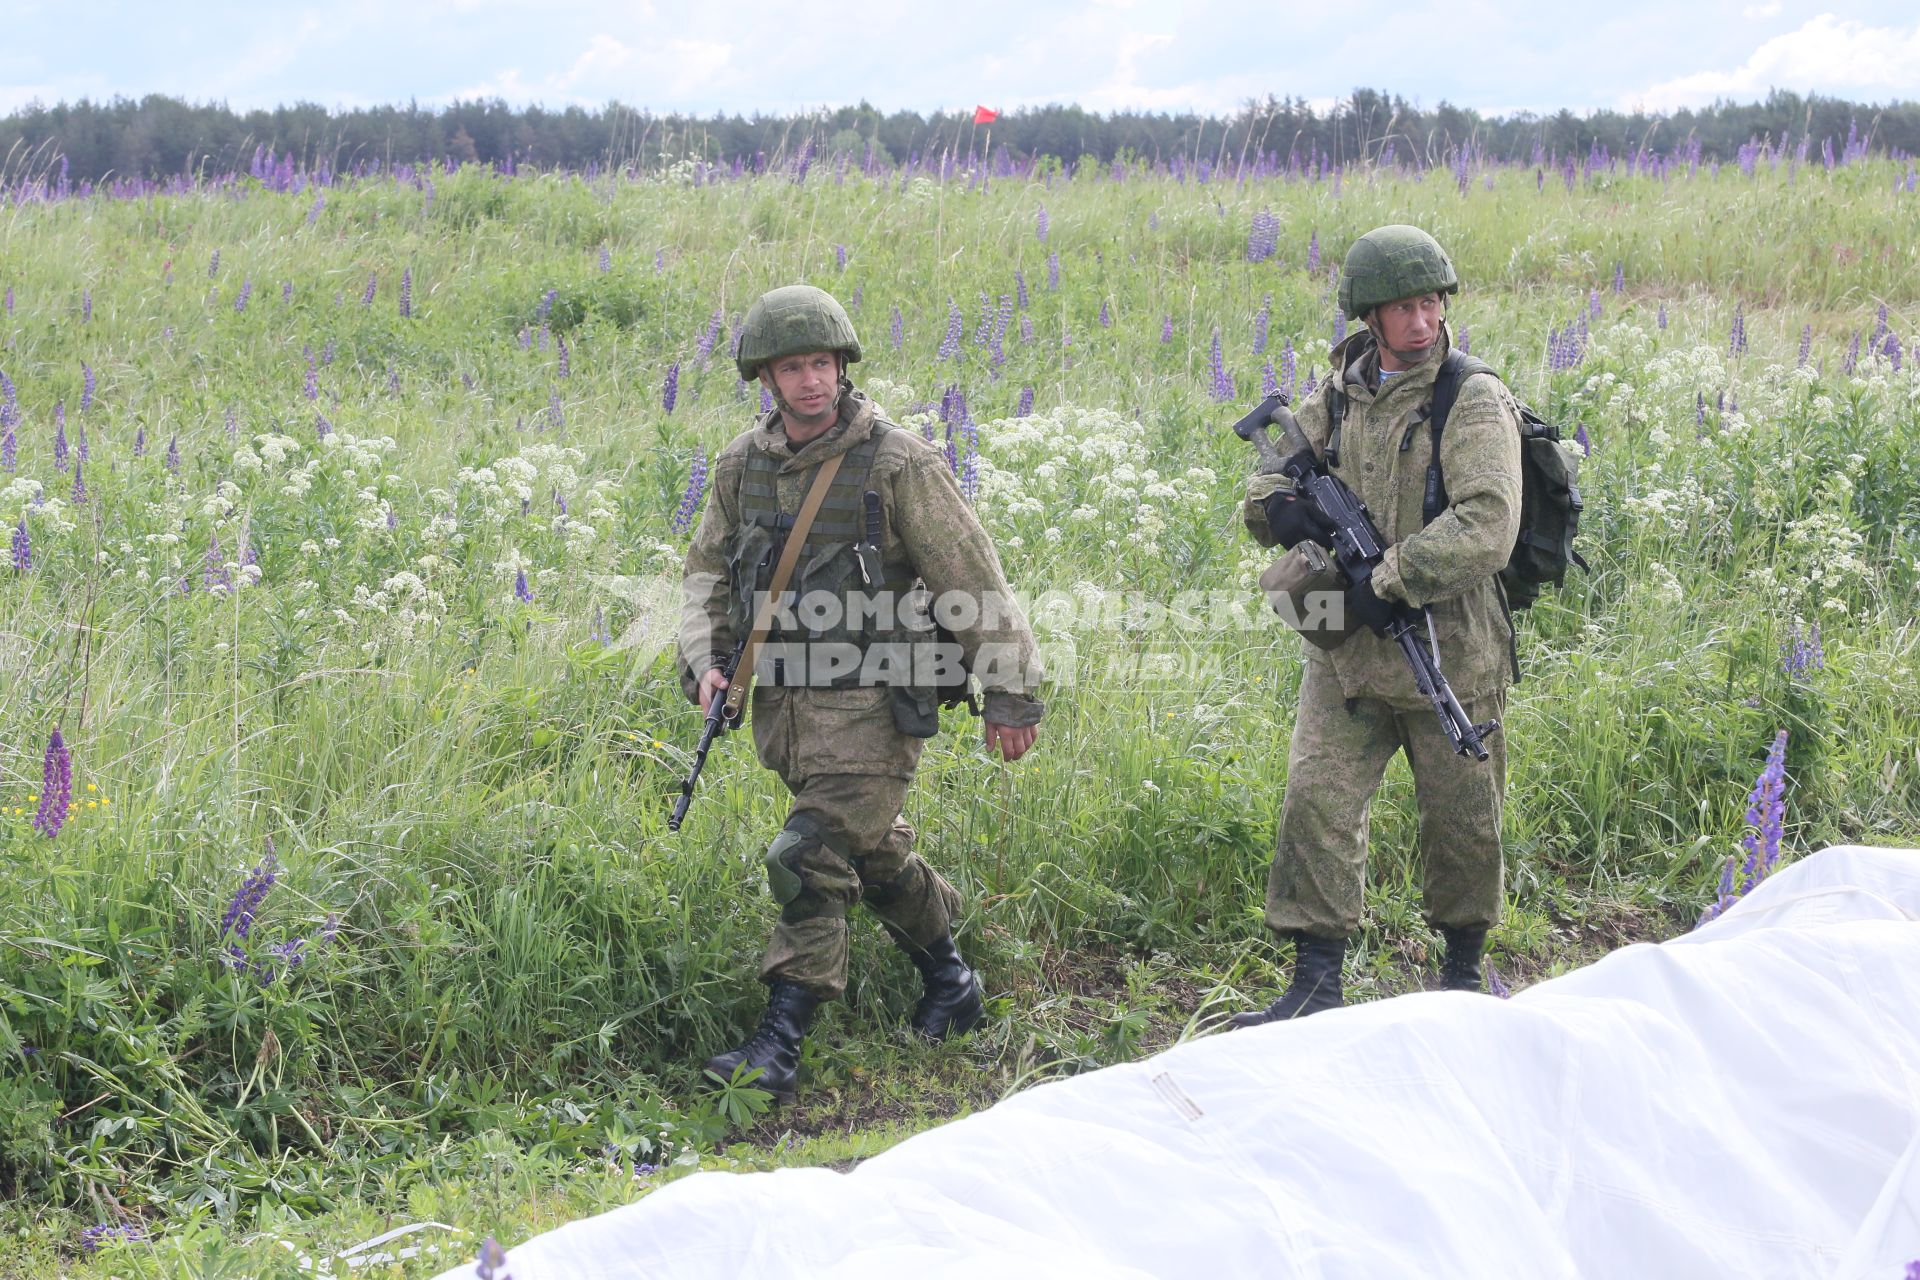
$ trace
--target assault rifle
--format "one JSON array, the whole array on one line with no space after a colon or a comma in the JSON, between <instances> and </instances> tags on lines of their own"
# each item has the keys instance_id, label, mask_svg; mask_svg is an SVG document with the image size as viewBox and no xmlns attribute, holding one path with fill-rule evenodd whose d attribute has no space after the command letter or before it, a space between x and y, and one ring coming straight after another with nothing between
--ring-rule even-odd
<instances>
[{"instance_id":1,"label":"assault rifle","mask_svg":"<svg viewBox=\"0 0 1920 1280\"><path fill-rule=\"evenodd\" d=\"M715 691L706 712L702 732L696 746L690 771L681 784L681 791L668 820L668 831L677 832L685 819L701 772L713 743L722 731L740 728L743 719L738 712L729 712L730 700L724 691ZM735 679L747 648L747 638L743 637L720 669L722 674L730 683Z\"/></svg>"},{"instance_id":2,"label":"assault rifle","mask_svg":"<svg viewBox=\"0 0 1920 1280\"><path fill-rule=\"evenodd\" d=\"M1307 502L1332 540L1333 562L1348 587L1368 579L1385 554L1382 538L1364 503L1308 448L1282 460L1272 443L1267 428L1271 421L1293 426L1284 396L1270 396L1234 426L1237 435L1253 444L1260 457L1260 471L1284 476L1292 482L1296 500ZM1483 740L1500 727L1497 719L1478 724L1472 723L1442 673L1430 610L1395 603L1385 635L1400 645L1419 691L1431 702L1443 730L1457 752L1483 762L1490 757ZM1424 621L1425 644L1418 634Z\"/></svg>"}]
</instances>

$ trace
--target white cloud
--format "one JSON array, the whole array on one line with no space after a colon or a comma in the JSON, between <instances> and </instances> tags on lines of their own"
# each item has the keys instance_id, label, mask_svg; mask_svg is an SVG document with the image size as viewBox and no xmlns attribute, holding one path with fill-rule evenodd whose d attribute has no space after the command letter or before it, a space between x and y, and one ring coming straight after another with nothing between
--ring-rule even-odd
<instances>
[{"instance_id":1,"label":"white cloud","mask_svg":"<svg viewBox=\"0 0 1920 1280\"><path fill-rule=\"evenodd\" d=\"M614 99L633 105L673 104L683 99L696 99L737 78L731 74L735 46L721 41L676 39L637 48L601 32L589 38L586 49L563 70L529 81L520 68L505 68L489 78L443 95L443 101L496 97L517 103L535 102L597 106Z\"/></svg>"},{"instance_id":2,"label":"white cloud","mask_svg":"<svg viewBox=\"0 0 1920 1280\"><path fill-rule=\"evenodd\" d=\"M1741 17L1750 20L1757 20L1772 17L1781 13L1783 6L1780 0L1767 0L1766 3L1748 5L1741 10Z\"/></svg>"},{"instance_id":3,"label":"white cloud","mask_svg":"<svg viewBox=\"0 0 1920 1280\"><path fill-rule=\"evenodd\" d=\"M1915 87L1915 68L1920 65L1920 22L1909 28L1876 28L1822 13L1791 33L1767 40L1740 66L1730 71L1707 70L1668 80L1620 100L1623 109L1667 110L1708 105L1720 98L1746 100L1764 96L1771 88L1820 92L1860 100L1881 97L1911 97Z\"/></svg>"}]
</instances>

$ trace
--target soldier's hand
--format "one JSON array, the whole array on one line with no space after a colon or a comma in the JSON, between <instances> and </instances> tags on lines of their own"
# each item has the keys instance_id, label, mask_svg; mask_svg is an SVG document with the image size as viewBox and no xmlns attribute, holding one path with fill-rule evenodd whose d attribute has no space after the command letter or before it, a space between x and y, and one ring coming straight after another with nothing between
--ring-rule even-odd
<instances>
[{"instance_id":1,"label":"soldier's hand","mask_svg":"<svg viewBox=\"0 0 1920 1280\"><path fill-rule=\"evenodd\" d=\"M700 709L703 715L707 713L713 699L729 687L729 682L719 668L715 667L704 673L700 679L698 692Z\"/></svg>"},{"instance_id":2,"label":"soldier's hand","mask_svg":"<svg viewBox=\"0 0 1920 1280\"><path fill-rule=\"evenodd\" d=\"M983 721L985 746L990 753L997 751L1005 761L1011 762L1021 757L1032 747L1037 738L1039 725L1019 727L1008 726L988 720Z\"/></svg>"}]
</instances>

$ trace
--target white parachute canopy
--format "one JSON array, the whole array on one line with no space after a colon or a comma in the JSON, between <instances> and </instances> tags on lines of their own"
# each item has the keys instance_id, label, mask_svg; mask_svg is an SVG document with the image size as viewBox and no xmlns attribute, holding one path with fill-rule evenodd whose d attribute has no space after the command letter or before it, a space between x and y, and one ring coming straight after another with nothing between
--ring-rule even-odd
<instances>
[{"instance_id":1,"label":"white parachute canopy","mask_svg":"<svg viewBox=\"0 0 1920 1280\"><path fill-rule=\"evenodd\" d=\"M1035 1088L975 1115L918 1136L844 1174L821 1170L694 1174L630 1206L535 1237L507 1255L513 1280L692 1280L697 1277L947 1278L1375 1277L1897 1278L1920 1253L1920 851L1845 846L1783 868L1707 927L1661 945L1636 945L1505 1001L1461 993L1416 994L1186 1044L1146 1060ZM473 1280L470 1264L441 1280Z\"/></svg>"}]
</instances>

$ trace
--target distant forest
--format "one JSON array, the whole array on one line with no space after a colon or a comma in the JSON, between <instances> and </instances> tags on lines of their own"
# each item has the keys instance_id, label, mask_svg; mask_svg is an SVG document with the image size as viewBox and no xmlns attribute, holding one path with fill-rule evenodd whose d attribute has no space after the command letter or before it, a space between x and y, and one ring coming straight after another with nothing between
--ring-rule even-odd
<instances>
[{"instance_id":1,"label":"distant forest","mask_svg":"<svg viewBox=\"0 0 1920 1280\"><path fill-rule=\"evenodd\" d=\"M1269 98L1228 117L1124 111L1102 114L1071 106L1021 108L977 128L966 113L883 112L867 104L788 116L659 116L612 103L602 109L514 107L496 98L428 108L415 104L336 111L306 103L247 113L160 96L24 108L0 120L0 181L63 167L73 182L246 172L260 150L333 173L439 160L577 170L658 166L692 158L715 164L836 152L895 165L991 150L1026 158L1229 165L1262 155L1311 158L1323 166L1378 161L1438 165L1464 152L1489 161L1540 161L1541 157L1660 154L1732 163L1749 143L1766 142L1776 155L1788 145L1910 156L1920 151L1920 101L1875 105L1776 91L1762 101L1648 115L1615 112L1489 117L1444 103L1425 109L1385 92L1361 89L1329 110L1316 111L1300 98Z\"/></svg>"}]
</instances>

